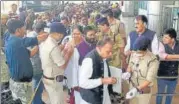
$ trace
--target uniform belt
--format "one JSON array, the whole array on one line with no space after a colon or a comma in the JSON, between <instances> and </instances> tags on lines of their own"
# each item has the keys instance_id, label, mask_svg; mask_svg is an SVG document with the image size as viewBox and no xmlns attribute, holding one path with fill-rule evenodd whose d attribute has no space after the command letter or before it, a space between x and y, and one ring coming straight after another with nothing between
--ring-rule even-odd
<instances>
[{"instance_id":1,"label":"uniform belt","mask_svg":"<svg viewBox=\"0 0 179 104\"><path fill-rule=\"evenodd\" d=\"M56 80L58 82L62 82L64 80L62 79L66 79L67 78L62 75L58 75L55 77L48 77L43 74L43 77L46 79L52 80Z\"/></svg>"},{"instance_id":2,"label":"uniform belt","mask_svg":"<svg viewBox=\"0 0 179 104\"><path fill-rule=\"evenodd\" d=\"M45 79L54 80L56 78L54 77L48 77L43 74L43 76Z\"/></svg>"}]
</instances>

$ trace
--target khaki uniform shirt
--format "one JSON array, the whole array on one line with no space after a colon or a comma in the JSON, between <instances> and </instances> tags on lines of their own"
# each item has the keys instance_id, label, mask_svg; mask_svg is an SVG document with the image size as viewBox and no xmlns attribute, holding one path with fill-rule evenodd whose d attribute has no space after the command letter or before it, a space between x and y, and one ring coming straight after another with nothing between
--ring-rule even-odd
<instances>
[{"instance_id":1,"label":"khaki uniform shirt","mask_svg":"<svg viewBox=\"0 0 179 104\"><path fill-rule=\"evenodd\" d=\"M159 62L156 56L152 53L148 51L147 52L144 56L140 57L137 57L135 53L132 53L131 56L129 64L129 66L132 70L132 74L131 78L132 82L136 85L135 86L141 85L144 81L147 81L152 82L150 86L153 85L153 82L157 75L158 70Z\"/></svg>"},{"instance_id":2,"label":"khaki uniform shirt","mask_svg":"<svg viewBox=\"0 0 179 104\"><path fill-rule=\"evenodd\" d=\"M126 34L125 27L124 23L123 23L119 20L115 19L115 22L114 23L110 23L110 27L111 31L115 34L120 34L122 38L126 38Z\"/></svg>"},{"instance_id":3,"label":"khaki uniform shirt","mask_svg":"<svg viewBox=\"0 0 179 104\"><path fill-rule=\"evenodd\" d=\"M122 61L120 55L119 57L120 52L119 49L120 47L124 47L124 43L123 39L122 39L120 34L119 34L115 36L112 32L112 31L107 32L109 33L103 34L101 32L97 33L98 40L100 40L104 38L106 36L110 37L114 42L113 48L112 51L112 56L109 62L109 65L112 66L120 68L121 67L121 63Z\"/></svg>"},{"instance_id":4,"label":"khaki uniform shirt","mask_svg":"<svg viewBox=\"0 0 179 104\"><path fill-rule=\"evenodd\" d=\"M45 76L50 77L56 77L58 75L63 75L64 73L64 69L60 69L60 66L64 65L65 62L62 51L61 50L59 47L57 42L53 38L49 36L46 40L39 45L39 51L42 65L43 73Z\"/></svg>"}]
</instances>

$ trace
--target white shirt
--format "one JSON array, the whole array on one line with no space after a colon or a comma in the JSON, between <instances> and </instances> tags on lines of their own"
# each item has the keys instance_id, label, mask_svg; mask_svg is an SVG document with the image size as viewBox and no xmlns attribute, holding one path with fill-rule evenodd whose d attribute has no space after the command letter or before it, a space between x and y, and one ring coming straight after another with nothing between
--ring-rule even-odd
<instances>
[{"instance_id":1,"label":"white shirt","mask_svg":"<svg viewBox=\"0 0 179 104\"><path fill-rule=\"evenodd\" d=\"M92 89L97 87L101 85L102 85L102 83L101 78L95 79L90 79L91 75L92 77L93 69L93 63L91 58L85 58L82 63L79 74L79 86L86 89ZM109 94L109 92L107 88L108 85L104 85L103 100L103 104L111 104ZM108 77L108 71L106 62L104 62L104 76L107 77ZM80 104L90 104L88 103L87 102L83 100Z\"/></svg>"},{"instance_id":2,"label":"white shirt","mask_svg":"<svg viewBox=\"0 0 179 104\"><path fill-rule=\"evenodd\" d=\"M37 37L38 34L36 33L38 32L32 31L28 33L27 36L28 37Z\"/></svg>"},{"instance_id":3,"label":"white shirt","mask_svg":"<svg viewBox=\"0 0 179 104\"><path fill-rule=\"evenodd\" d=\"M152 41L151 45L152 53L156 55L160 54L159 53L159 42L156 34L155 34ZM130 50L130 36L128 36L127 41L127 45L125 47L124 52L126 55L126 52Z\"/></svg>"},{"instance_id":4,"label":"white shirt","mask_svg":"<svg viewBox=\"0 0 179 104\"><path fill-rule=\"evenodd\" d=\"M60 69L59 67L63 65L64 65L65 61L62 55L62 53L59 47L57 42L52 37L48 36L48 38L43 42L39 45L39 48L40 56L42 64L43 74L48 77L54 77L58 75L63 75L64 73L64 69Z\"/></svg>"},{"instance_id":5,"label":"white shirt","mask_svg":"<svg viewBox=\"0 0 179 104\"><path fill-rule=\"evenodd\" d=\"M69 61L67 66L65 70L65 74L64 74L67 78L68 82L67 83L68 87L70 88L74 87L79 86L78 78L79 68L80 67L78 63L79 59L79 57L80 57L77 49L75 48L74 47L74 51L73 55L72 55L70 60Z\"/></svg>"},{"instance_id":6,"label":"white shirt","mask_svg":"<svg viewBox=\"0 0 179 104\"><path fill-rule=\"evenodd\" d=\"M32 32L27 33L26 37L37 37L39 35L34 31L30 31ZM28 49L32 49L32 47L28 47Z\"/></svg>"},{"instance_id":7,"label":"white shirt","mask_svg":"<svg viewBox=\"0 0 179 104\"><path fill-rule=\"evenodd\" d=\"M101 78L95 79L90 79L92 75L93 71L93 66L92 68L93 64L92 59L90 58L85 58L82 62L82 63L79 73L79 86L86 89L92 89L97 87L101 85L102 83Z\"/></svg>"},{"instance_id":8,"label":"white shirt","mask_svg":"<svg viewBox=\"0 0 179 104\"><path fill-rule=\"evenodd\" d=\"M103 94L103 104L111 104L111 102L109 94L108 85L103 85L104 90L102 91L104 91ZM105 59L104 62L104 77L110 77L108 76L109 72L108 74L108 69L107 64Z\"/></svg>"},{"instance_id":9,"label":"white shirt","mask_svg":"<svg viewBox=\"0 0 179 104\"><path fill-rule=\"evenodd\" d=\"M65 70L65 74L64 74L67 78L67 82L68 88L70 88L74 87L79 86L78 77L79 79L78 72L79 74L79 69L80 65L79 67L78 62L80 56L78 51L75 47L74 49L74 52L69 61L67 66ZM64 37L64 39L62 41L62 43L63 45L70 41L72 41L72 36L71 35Z\"/></svg>"}]
</instances>

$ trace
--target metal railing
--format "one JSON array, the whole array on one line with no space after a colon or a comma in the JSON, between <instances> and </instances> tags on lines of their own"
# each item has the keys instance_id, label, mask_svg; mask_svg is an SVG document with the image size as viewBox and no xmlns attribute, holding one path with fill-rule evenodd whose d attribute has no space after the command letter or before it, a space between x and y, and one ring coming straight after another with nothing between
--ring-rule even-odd
<instances>
[{"instance_id":1,"label":"metal railing","mask_svg":"<svg viewBox=\"0 0 179 104\"><path fill-rule=\"evenodd\" d=\"M167 94L169 93L152 93L149 99L150 99L148 104L152 104L151 101L153 96L157 96L155 97L160 96L164 96L162 97L169 96L179 96L179 93ZM168 76L158 77L158 76L155 78L160 79L178 79L179 77L179 76L175 77L166 77Z\"/></svg>"}]
</instances>

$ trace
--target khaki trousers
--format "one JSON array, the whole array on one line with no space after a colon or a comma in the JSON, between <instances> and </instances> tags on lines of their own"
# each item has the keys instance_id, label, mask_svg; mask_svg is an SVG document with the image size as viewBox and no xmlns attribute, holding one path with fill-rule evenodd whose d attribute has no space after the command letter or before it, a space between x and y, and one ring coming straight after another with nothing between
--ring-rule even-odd
<instances>
[{"instance_id":1,"label":"khaki trousers","mask_svg":"<svg viewBox=\"0 0 179 104\"><path fill-rule=\"evenodd\" d=\"M51 80L43 78L43 80L44 86L47 92L50 99L51 104L64 104L64 100L63 87L63 82L58 82L55 80Z\"/></svg>"}]
</instances>

